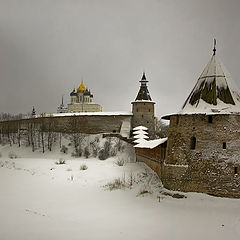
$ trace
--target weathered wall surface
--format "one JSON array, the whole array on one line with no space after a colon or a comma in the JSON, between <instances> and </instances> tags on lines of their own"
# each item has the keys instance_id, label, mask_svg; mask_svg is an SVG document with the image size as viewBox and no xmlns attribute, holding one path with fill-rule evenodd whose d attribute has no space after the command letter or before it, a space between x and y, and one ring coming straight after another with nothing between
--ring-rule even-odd
<instances>
[{"instance_id":1,"label":"weathered wall surface","mask_svg":"<svg viewBox=\"0 0 240 240\"><path fill-rule=\"evenodd\" d=\"M167 157L164 166L162 180L165 187L174 190L187 191L202 192L218 196L235 197L240 197L240 170L239 166L240 162L240 115L214 115L210 117L206 115L197 114L195 115L187 115L171 116L170 121L167 150ZM192 138L197 141L193 144Z\"/></svg>"},{"instance_id":2,"label":"weathered wall surface","mask_svg":"<svg viewBox=\"0 0 240 240\"><path fill-rule=\"evenodd\" d=\"M33 127L42 131L46 132L50 131L54 132L71 133L85 133L89 134L108 133L120 133L123 121L128 119L130 122L132 115L115 115L113 116L95 115L92 116L75 116L53 117L47 117L35 118L29 119L15 120L0 122L0 129L1 133L13 133L18 131L18 129L28 129L29 127Z\"/></svg>"},{"instance_id":3,"label":"weathered wall surface","mask_svg":"<svg viewBox=\"0 0 240 240\"><path fill-rule=\"evenodd\" d=\"M132 111L133 115L132 122L132 128L136 127L141 125L147 127L148 129L150 139L154 139L155 137L155 124L156 120L154 116L155 116L154 109L154 103L152 102L144 102L138 101L140 102L133 102L132 105Z\"/></svg>"},{"instance_id":4,"label":"weathered wall surface","mask_svg":"<svg viewBox=\"0 0 240 240\"><path fill-rule=\"evenodd\" d=\"M165 158L166 148L167 144L165 143L152 149L142 148L137 148L135 149L136 153L136 160L139 162L143 162L156 172L161 179L163 168L163 162Z\"/></svg>"}]
</instances>

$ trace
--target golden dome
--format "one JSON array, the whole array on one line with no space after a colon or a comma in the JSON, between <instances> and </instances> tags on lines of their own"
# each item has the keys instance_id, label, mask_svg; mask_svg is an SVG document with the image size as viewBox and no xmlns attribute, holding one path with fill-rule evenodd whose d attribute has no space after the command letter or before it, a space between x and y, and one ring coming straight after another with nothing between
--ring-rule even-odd
<instances>
[{"instance_id":1,"label":"golden dome","mask_svg":"<svg viewBox=\"0 0 240 240\"><path fill-rule=\"evenodd\" d=\"M82 93L87 91L87 89L84 85L82 80L81 84L77 90L78 93Z\"/></svg>"}]
</instances>

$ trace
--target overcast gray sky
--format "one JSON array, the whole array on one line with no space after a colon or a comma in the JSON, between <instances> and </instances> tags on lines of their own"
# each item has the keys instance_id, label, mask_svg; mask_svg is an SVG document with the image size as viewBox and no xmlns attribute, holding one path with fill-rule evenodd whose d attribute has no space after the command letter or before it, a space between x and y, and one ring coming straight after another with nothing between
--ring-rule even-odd
<instances>
[{"instance_id":1,"label":"overcast gray sky","mask_svg":"<svg viewBox=\"0 0 240 240\"><path fill-rule=\"evenodd\" d=\"M87 86L93 92L96 102L104 106L105 111L131 111L131 103L136 97L139 87L139 81L144 69L149 83L149 90L152 98L156 103L156 116L178 111L194 86L198 77L212 55L213 37L217 37L217 58L224 63L236 85L240 87L240 69L239 65L240 53L240 0L108 0L0 0L0 112L23 113L29 112L34 104L38 113L45 112L55 112L63 93L66 102L70 101L69 93L75 87L79 87L82 78Z\"/></svg>"}]
</instances>

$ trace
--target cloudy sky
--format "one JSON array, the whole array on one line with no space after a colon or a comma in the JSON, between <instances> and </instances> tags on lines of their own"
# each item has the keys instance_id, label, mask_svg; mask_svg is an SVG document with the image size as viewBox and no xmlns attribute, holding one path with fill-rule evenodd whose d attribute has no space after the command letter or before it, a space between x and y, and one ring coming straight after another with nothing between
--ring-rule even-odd
<instances>
[{"instance_id":1,"label":"cloudy sky","mask_svg":"<svg viewBox=\"0 0 240 240\"><path fill-rule=\"evenodd\" d=\"M83 79L87 86L93 92L96 102L104 106L105 111L131 111L131 103L135 98L138 91L142 71L146 71L151 96L156 103L156 116L178 111L194 86L198 77L212 55L213 37L217 38L217 57L226 67L236 85L240 87L240 25L240 0L108 0L0 0L0 112L23 113L29 112L34 104L38 113L45 112L55 112L63 94L66 103L70 101L69 93L74 87L78 87Z\"/></svg>"}]
</instances>

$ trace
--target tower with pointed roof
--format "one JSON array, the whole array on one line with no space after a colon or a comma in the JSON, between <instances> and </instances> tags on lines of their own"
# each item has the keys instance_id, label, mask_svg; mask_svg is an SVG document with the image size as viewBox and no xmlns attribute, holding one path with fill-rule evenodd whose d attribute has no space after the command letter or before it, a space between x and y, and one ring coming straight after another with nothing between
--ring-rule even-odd
<instances>
[{"instance_id":1,"label":"tower with pointed roof","mask_svg":"<svg viewBox=\"0 0 240 240\"><path fill-rule=\"evenodd\" d=\"M101 112L103 111L103 107L101 105L94 103L93 95L89 89L84 86L83 80L79 86L76 91L74 87L73 91L70 94L71 99L71 103L69 104L68 105L68 112Z\"/></svg>"},{"instance_id":2,"label":"tower with pointed roof","mask_svg":"<svg viewBox=\"0 0 240 240\"><path fill-rule=\"evenodd\" d=\"M136 98L132 103L132 111L133 115L132 120L132 128L134 128L138 126L144 126L148 128L149 134L149 136L152 140L155 136L155 124L156 120L155 115L155 111L154 106L155 102L153 102L149 93L147 84L148 82L146 78L145 72L144 71L141 80L139 81L141 85Z\"/></svg>"},{"instance_id":3,"label":"tower with pointed roof","mask_svg":"<svg viewBox=\"0 0 240 240\"><path fill-rule=\"evenodd\" d=\"M165 187L174 190L202 192L217 196L234 197L240 197L240 137L239 133L240 125L240 98L238 92L233 87L228 77L224 72L221 65L216 57L216 41L214 41L213 55L198 79L196 84L183 105L182 109L178 113L162 117L170 120L170 126L168 131L167 156L164 164L161 178Z\"/></svg>"},{"instance_id":4,"label":"tower with pointed roof","mask_svg":"<svg viewBox=\"0 0 240 240\"><path fill-rule=\"evenodd\" d=\"M57 109L57 113L66 113L68 111L67 107L65 107L63 99L63 95L62 97L62 100L60 105L59 105Z\"/></svg>"},{"instance_id":5,"label":"tower with pointed roof","mask_svg":"<svg viewBox=\"0 0 240 240\"><path fill-rule=\"evenodd\" d=\"M34 118L36 117L36 111L34 107L35 106L33 106L31 114L31 117Z\"/></svg>"}]
</instances>

